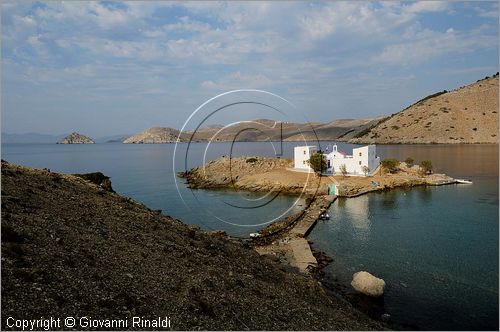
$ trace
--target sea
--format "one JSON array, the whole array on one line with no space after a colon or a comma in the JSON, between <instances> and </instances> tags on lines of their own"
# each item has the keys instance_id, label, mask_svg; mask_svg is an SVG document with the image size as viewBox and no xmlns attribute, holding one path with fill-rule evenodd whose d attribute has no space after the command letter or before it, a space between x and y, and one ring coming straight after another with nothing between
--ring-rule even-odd
<instances>
[{"instance_id":1,"label":"sea","mask_svg":"<svg viewBox=\"0 0 500 332\"><path fill-rule=\"evenodd\" d=\"M422 187L371 193L355 198L336 200L330 209L331 220L319 222L308 237L315 249L324 252L334 260L322 270L322 279L334 292L374 317L386 317L396 328L431 330L499 330L499 211L498 188L499 182L498 145L433 145L377 145L377 154L382 158L392 157L403 160L410 156L416 161L431 160L436 173L445 173L453 177L472 180L474 184L458 184L435 187ZM303 197L243 192L232 190L194 190L187 188L184 179L177 177L178 173L222 156L266 156L292 158L294 146L303 145L299 142L237 142L233 143L189 143L142 145L111 143L83 145L31 144L1 144L1 158L12 163L66 173L102 172L111 178L113 187L119 194L130 197L183 222L208 230L224 230L231 236L245 238L271 222L301 210L305 203ZM374 300L356 294L350 285L354 272L367 271L385 280L387 287L383 298ZM357 145L338 142L339 149L349 152ZM333 142L317 142L324 151Z\"/></svg>"}]
</instances>

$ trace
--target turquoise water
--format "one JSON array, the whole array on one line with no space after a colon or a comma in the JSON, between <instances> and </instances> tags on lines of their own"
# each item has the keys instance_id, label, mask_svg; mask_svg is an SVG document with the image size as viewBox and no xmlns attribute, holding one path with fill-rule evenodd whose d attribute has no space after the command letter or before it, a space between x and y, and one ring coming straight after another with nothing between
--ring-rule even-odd
<instances>
[{"instance_id":1,"label":"turquoise water","mask_svg":"<svg viewBox=\"0 0 500 332\"><path fill-rule=\"evenodd\" d=\"M415 329L448 330L498 330L498 257L499 250L498 243L499 224L498 213L498 156L497 147L469 147L467 152L450 158L452 147L443 152L441 147L431 147L423 157L438 162L445 159L453 175L473 179L473 185L454 185L435 187L424 187L369 194L357 198L337 200L330 208L331 220L319 222L309 237L315 247L327 253L335 260L324 269L326 282L331 283L353 302L376 316L389 312L393 321L403 327ZM386 280L387 286L383 301L374 301L355 294L350 286L353 273L364 270ZM482 159L471 165L476 155L483 155ZM396 147L410 154L411 147ZM456 159L451 164L449 158ZM392 154L399 155L394 149Z\"/></svg>"},{"instance_id":2,"label":"turquoise water","mask_svg":"<svg viewBox=\"0 0 500 332\"><path fill-rule=\"evenodd\" d=\"M473 179L474 185L456 185L374 193L352 199L336 200L331 209L332 220L319 222L309 237L316 247L334 258L334 262L325 268L325 283L333 285L352 301L376 314L389 313L394 322L404 327L424 329L498 329L498 146L480 145L447 146L441 145L413 146L379 146L378 151L381 158L392 157L403 159L410 156L416 160L431 159L437 172L444 172L452 176ZM90 145L20 144L2 145L2 159L23 165L70 173L101 171L110 177L116 191L190 224L198 225L206 229L223 229L233 236L246 236L262 227L255 225L267 222L282 215L299 211L303 202L294 197L280 195L269 203L254 209L233 208L226 203L248 207L262 205L269 197L261 194L237 193L230 190L224 191L188 190L182 182L178 182L180 196L176 187L175 172L202 164L205 144L196 143L191 145L187 154L187 144L178 145L178 157L173 166L174 145L142 145L100 144ZM370 302L355 295L349 285L353 272L366 270L386 280L387 291L383 301ZM260 143L237 143L233 148L233 155L250 155L273 156L280 144ZM230 154L230 143L214 143L207 152L207 160ZM283 146L283 155L290 158L294 146L302 144L286 142ZM339 148L349 151L354 146L341 143Z\"/></svg>"},{"instance_id":3,"label":"turquoise water","mask_svg":"<svg viewBox=\"0 0 500 332\"><path fill-rule=\"evenodd\" d=\"M280 195L276 197L271 195L252 193L237 193L231 190L191 190L186 188L184 180L175 177L176 172L203 164L203 156L207 145L200 143L193 143L188 148L188 144L178 144L174 170L173 164L174 144L142 145L118 144L67 145L45 144L2 144L2 159L25 166L45 168L64 173L79 173L99 171L111 177L113 188L120 194L131 197L145 204L152 209L161 209L164 213L181 220L185 223L199 226L205 229L214 230L222 229L236 237L247 237L252 232L256 232L267 223L301 210L303 200L292 196ZM274 156L276 147L266 144L238 143L233 146L233 156L248 155ZM212 143L206 154L206 159L211 160L231 153L231 145L224 143Z\"/></svg>"}]
</instances>

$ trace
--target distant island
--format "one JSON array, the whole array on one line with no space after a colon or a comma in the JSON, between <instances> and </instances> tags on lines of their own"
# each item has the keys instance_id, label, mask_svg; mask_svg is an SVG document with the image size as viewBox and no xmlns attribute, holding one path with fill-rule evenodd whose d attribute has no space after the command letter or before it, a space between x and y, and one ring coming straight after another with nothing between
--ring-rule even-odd
<instances>
[{"instance_id":1,"label":"distant island","mask_svg":"<svg viewBox=\"0 0 500 332\"><path fill-rule=\"evenodd\" d=\"M122 142L125 144L154 144L171 143L176 142L179 136L180 132L179 130L171 128L159 127L153 127L140 132L134 135L127 138ZM187 140L187 134L181 134L181 140Z\"/></svg>"},{"instance_id":2,"label":"distant island","mask_svg":"<svg viewBox=\"0 0 500 332\"><path fill-rule=\"evenodd\" d=\"M87 136L80 134L76 132L73 132L67 136L57 142L57 144L95 144L95 143L92 139Z\"/></svg>"}]
</instances>

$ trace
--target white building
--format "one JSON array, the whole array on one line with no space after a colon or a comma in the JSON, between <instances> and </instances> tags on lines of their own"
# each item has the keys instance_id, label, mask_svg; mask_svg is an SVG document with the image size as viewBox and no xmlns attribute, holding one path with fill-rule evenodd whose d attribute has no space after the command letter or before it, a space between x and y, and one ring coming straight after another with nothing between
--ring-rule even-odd
<instances>
[{"instance_id":1,"label":"white building","mask_svg":"<svg viewBox=\"0 0 500 332\"><path fill-rule=\"evenodd\" d=\"M369 173L373 173L380 163L380 159L376 154L376 145L370 145L353 149L353 154L349 155L346 153L339 150L336 144L331 147L326 149L329 153L324 153L327 163L327 173L334 174L339 174L342 165L345 165L348 174L357 175L364 175L363 166L367 166L369 169ZM294 167L297 169L302 170L313 171L312 170L308 162L309 158L318 151L316 146L300 146L294 148Z\"/></svg>"},{"instance_id":2,"label":"white building","mask_svg":"<svg viewBox=\"0 0 500 332\"><path fill-rule=\"evenodd\" d=\"M302 170L312 171L311 167L310 167L308 162L311 156L317 152L317 147L315 146L299 146L294 148L294 168Z\"/></svg>"},{"instance_id":3,"label":"white building","mask_svg":"<svg viewBox=\"0 0 500 332\"><path fill-rule=\"evenodd\" d=\"M376 154L376 145L370 145L353 149L352 155L348 155L344 152L338 150L337 145L333 145L331 152L325 154L327 162L327 172L332 174L339 173L342 165L345 165L348 174L360 175L364 174L363 170L363 166L367 166L370 174L380 165L380 159Z\"/></svg>"}]
</instances>

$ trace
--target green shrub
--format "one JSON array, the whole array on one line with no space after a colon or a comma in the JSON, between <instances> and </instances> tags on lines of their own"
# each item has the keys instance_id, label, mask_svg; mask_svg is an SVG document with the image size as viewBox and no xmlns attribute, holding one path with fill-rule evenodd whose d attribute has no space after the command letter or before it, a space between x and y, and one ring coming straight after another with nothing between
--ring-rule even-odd
<instances>
[{"instance_id":1,"label":"green shrub","mask_svg":"<svg viewBox=\"0 0 500 332\"><path fill-rule=\"evenodd\" d=\"M385 170L391 173L393 173L397 172L398 168L400 162L397 159L393 158L387 158L383 160L382 159L381 164Z\"/></svg>"},{"instance_id":2,"label":"green shrub","mask_svg":"<svg viewBox=\"0 0 500 332\"><path fill-rule=\"evenodd\" d=\"M321 153L317 152L311 156L308 162L310 166L316 173L320 174L327 170L327 163L325 155Z\"/></svg>"},{"instance_id":3,"label":"green shrub","mask_svg":"<svg viewBox=\"0 0 500 332\"><path fill-rule=\"evenodd\" d=\"M346 176L348 172L347 173L347 168L345 164L341 164L339 167L339 169L341 173L344 177Z\"/></svg>"},{"instance_id":4,"label":"green shrub","mask_svg":"<svg viewBox=\"0 0 500 332\"><path fill-rule=\"evenodd\" d=\"M258 159L254 157L253 157L246 159L246 162L249 163L254 163L258 161Z\"/></svg>"},{"instance_id":5,"label":"green shrub","mask_svg":"<svg viewBox=\"0 0 500 332\"><path fill-rule=\"evenodd\" d=\"M428 160L424 160L420 162L420 164L421 170L423 174L428 174L432 173L433 167L432 162Z\"/></svg>"},{"instance_id":6,"label":"green shrub","mask_svg":"<svg viewBox=\"0 0 500 332\"><path fill-rule=\"evenodd\" d=\"M409 166L407 167L412 167L414 164L414 159L410 157L409 157L405 159L405 163Z\"/></svg>"}]
</instances>

